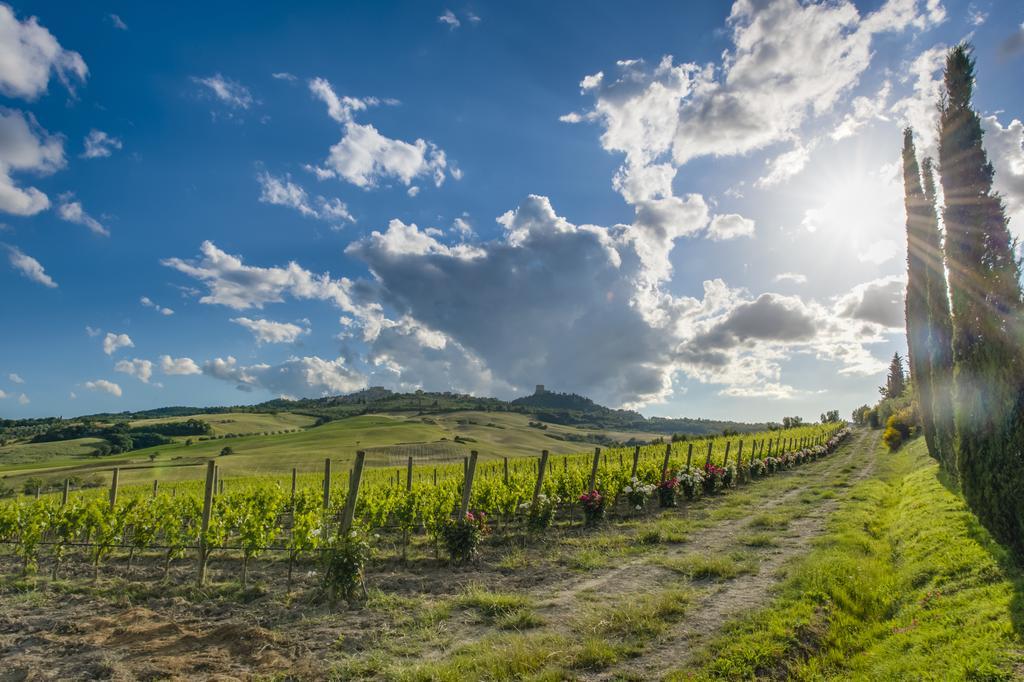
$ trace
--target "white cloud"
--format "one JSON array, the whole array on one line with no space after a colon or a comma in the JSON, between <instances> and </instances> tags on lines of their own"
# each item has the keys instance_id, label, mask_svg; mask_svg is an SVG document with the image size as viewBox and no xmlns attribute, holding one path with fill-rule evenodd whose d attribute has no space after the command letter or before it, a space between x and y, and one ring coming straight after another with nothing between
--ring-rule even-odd
<instances>
[{"instance_id":1,"label":"white cloud","mask_svg":"<svg viewBox=\"0 0 1024 682\"><path fill-rule=\"evenodd\" d=\"M813 141L809 144L796 143L793 149L783 153L766 162L769 167L768 173L760 178L754 183L756 187L763 188L769 187L779 184L800 173L806 166L810 158L810 153L816 145Z\"/></svg>"},{"instance_id":2,"label":"white cloud","mask_svg":"<svg viewBox=\"0 0 1024 682\"><path fill-rule=\"evenodd\" d=\"M916 138L918 155L937 157L936 134L938 119L936 105L942 92L942 75L947 49L945 45L939 44L920 53L908 66L906 79L913 78L913 90L912 94L897 101L890 107L890 112L895 115L900 125L913 127Z\"/></svg>"},{"instance_id":3,"label":"white cloud","mask_svg":"<svg viewBox=\"0 0 1024 682\"><path fill-rule=\"evenodd\" d=\"M112 14L107 15L111 23L116 29L126 31L128 30L128 26L118 14Z\"/></svg>"},{"instance_id":4,"label":"white cloud","mask_svg":"<svg viewBox=\"0 0 1024 682\"><path fill-rule=\"evenodd\" d=\"M137 358L130 360L121 360L116 363L114 367L115 371L128 374L137 378L142 382L148 384L152 375L153 365L151 361Z\"/></svg>"},{"instance_id":5,"label":"white cloud","mask_svg":"<svg viewBox=\"0 0 1024 682\"><path fill-rule=\"evenodd\" d=\"M830 134L831 138L838 141L853 135L871 121L876 119L881 120L888 120L884 113L886 109L888 98L891 92L891 85L890 81L885 81L874 98L860 96L854 99L853 108Z\"/></svg>"},{"instance_id":6,"label":"white cloud","mask_svg":"<svg viewBox=\"0 0 1024 682\"><path fill-rule=\"evenodd\" d=\"M77 395L74 391L70 391L69 394L69 399L71 400L75 400L77 399Z\"/></svg>"},{"instance_id":7,"label":"white cloud","mask_svg":"<svg viewBox=\"0 0 1024 682\"><path fill-rule=\"evenodd\" d=\"M307 357L292 357L279 365L257 364L242 367L232 355L225 359L217 358L204 363L202 371L205 375L234 383L239 390L247 391L263 389L280 396L303 397L350 393L366 387L367 383L365 378L345 365L344 359L326 360L315 356Z\"/></svg>"},{"instance_id":8,"label":"white cloud","mask_svg":"<svg viewBox=\"0 0 1024 682\"><path fill-rule=\"evenodd\" d=\"M123 333L117 334L108 332L102 342L104 354L111 355L120 348L129 348L134 347L134 343L128 335Z\"/></svg>"},{"instance_id":9,"label":"white cloud","mask_svg":"<svg viewBox=\"0 0 1024 682\"><path fill-rule=\"evenodd\" d=\"M1010 229L1019 237L1024 236L1024 123L1018 119L1013 119L1005 127L1000 124L996 116L987 116L982 119L982 125L985 133L984 143L989 159L995 170L994 187L1003 197L1010 220Z\"/></svg>"},{"instance_id":10,"label":"white cloud","mask_svg":"<svg viewBox=\"0 0 1024 682\"><path fill-rule=\"evenodd\" d=\"M328 199L318 195L311 198L302 187L292 182L289 176L276 177L266 172L261 172L256 176L261 188L259 200L264 203L289 207L298 211L304 216L331 222L337 226L345 222L355 222L346 205L337 198Z\"/></svg>"},{"instance_id":11,"label":"white cloud","mask_svg":"<svg viewBox=\"0 0 1024 682\"><path fill-rule=\"evenodd\" d=\"M720 214L714 216L708 229L708 237L714 240L728 240L740 237L752 237L755 232L755 222L738 214Z\"/></svg>"},{"instance_id":12,"label":"white cloud","mask_svg":"<svg viewBox=\"0 0 1024 682\"><path fill-rule=\"evenodd\" d=\"M240 83L224 77L219 72L211 76L203 78L197 77L192 77L193 82L203 86L219 100L231 108L246 110L256 103L249 89Z\"/></svg>"},{"instance_id":13,"label":"white cloud","mask_svg":"<svg viewBox=\"0 0 1024 682\"><path fill-rule=\"evenodd\" d=\"M107 133L93 128L83 140L84 150L81 156L88 159L108 157L112 155L113 151L122 149L122 141L118 138L111 136Z\"/></svg>"},{"instance_id":14,"label":"white cloud","mask_svg":"<svg viewBox=\"0 0 1024 682\"><path fill-rule=\"evenodd\" d=\"M21 405L26 405L31 402L29 397L25 393L21 393L18 397L18 403Z\"/></svg>"},{"instance_id":15,"label":"white cloud","mask_svg":"<svg viewBox=\"0 0 1024 682\"><path fill-rule=\"evenodd\" d=\"M140 303L147 308L151 308L157 311L162 315L167 316L173 315L174 311L170 308L164 307L156 303L146 296L140 298Z\"/></svg>"},{"instance_id":16,"label":"white cloud","mask_svg":"<svg viewBox=\"0 0 1024 682\"><path fill-rule=\"evenodd\" d=\"M36 17L30 17L24 21L19 21L11 7L0 3L0 87L0 92L6 96L32 100L46 92L52 71L73 95L73 81L84 82L88 74L88 68L79 53L64 49L50 31L39 24Z\"/></svg>"},{"instance_id":17,"label":"white cloud","mask_svg":"<svg viewBox=\"0 0 1024 682\"><path fill-rule=\"evenodd\" d=\"M36 259L29 256L13 246L5 245L8 251L9 261L12 267L30 280L49 288L57 288L57 284L45 271L42 265Z\"/></svg>"},{"instance_id":18,"label":"white cloud","mask_svg":"<svg viewBox=\"0 0 1024 682\"><path fill-rule=\"evenodd\" d=\"M880 239L872 241L859 249L857 252L857 258L862 262L881 264L899 256L905 251L905 247L893 240L885 239Z\"/></svg>"},{"instance_id":19,"label":"white cloud","mask_svg":"<svg viewBox=\"0 0 1024 682\"><path fill-rule=\"evenodd\" d=\"M330 148L324 167L314 168L318 177L339 177L359 187L368 188L376 187L382 179L394 178L408 187L416 177L429 176L438 187L444 182L448 162L444 151L431 142L419 138L411 143L387 137L379 132L373 125L356 123L353 119L353 112L360 111L381 101L375 98L361 99L346 97L339 98L325 79L317 78L309 81L312 93L327 104L329 117L343 124L345 132L341 140Z\"/></svg>"},{"instance_id":20,"label":"white cloud","mask_svg":"<svg viewBox=\"0 0 1024 682\"><path fill-rule=\"evenodd\" d=\"M792 272L784 272L775 276L774 281L777 282L791 282L795 284L802 284L808 282L806 275Z\"/></svg>"},{"instance_id":21,"label":"white cloud","mask_svg":"<svg viewBox=\"0 0 1024 682\"><path fill-rule=\"evenodd\" d=\"M456 217L453 222L452 226L452 230L456 233L463 239L467 239L473 237L475 234L472 226L466 218L462 217Z\"/></svg>"},{"instance_id":22,"label":"white cloud","mask_svg":"<svg viewBox=\"0 0 1024 682\"><path fill-rule=\"evenodd\" d=\"M68 192L60 195L60 203L57 210L60 218L65 221L85 226L95 234L109 237L110 233L108 229L85 211L79 201L75 201L72 193Z\"/></svg>"},{"instance_id":23,"label":"white cloud","mask_svg":"<svg viewBox=\"0 0 1024 682\"><path fill-rule=\"evenodd\" d=\"M287 72L275 72L271 74L271 77L277 80L282 80L290 82L294 82L298 80L297 76L291 73Z\"/></svg>"},{"instance_id":24,"label":"white cloud","mask_svg":"<svg viewBox=\"0 0 1024 682\"><path fill-rule=\"evenodd\" d=\"M102 333L102 330L99 328L94 328L86 324L85 331L89 337L95 337Z\"/></svg>"},{"instance_id":25,"label":"white cloud","mask_svg":"<svg viewBox=\"0 0 1024 682\"><path fill-rule=\"evenodd\" d=\"M253 319L246 317L231 318L231 321L248 329L259 343L294 343L300 336L310 333L310 328L307 323L305 327L290 323L284 323L261 319Z\"/></svg>"},{"instance_id":26,"label":"white cloud","mask_svg":"<svg viewBox=\"0 0 1024 682\"><path fill-rule=\"evenodd\" d=\"M461 23L454 13L450 9L446 9L443 14L438 17L438 22L448 25L450 29L454 30L460 27Z\"/></svg>"},{"instance_id":27,"label":"white cloud","mask_svg":"<svg viewBox=\"0 0 1024 682\"><path fill-rule=\"evenodd\" d=\"M48 197L35 187L22 188L14 184L11 174L16 171L29 171L44 176L64 167L63 139L59 136L51 135L37 124L31 114L26 115L19 111L0 107L0 139L3 143L0 147L0 211L22 216L34 215L48 208L50 204ZM0 18L7 7L0 4Z\"/></svg>"},{"instance_id":28,"label":"white cloud","mask_svg":"<svg viewBox=\"0 0 1024 682\"><path fill-rule=\"evenodd\" d=\"M84 387L90 390L106 392L116 397L122 397L122 389L118 384L104 379L97 379L99 380L85 382Z\"/></svg>"},{"instance_id":29,"label":"white cloud","mask_svg":"<svg viewBox=\"0 0 1024 682\"><path fill-rule=\"evenodd\" d=\"M836 304L838 315L874 323L892 329L898 330L905 327L904 307L906 284L904 276L896 275L870 281L856 286L847 294L839 298Z\"/></svg>"},{"instance_id":30,"label":"white cloud","mask_svg":"<svg viewBox=\"0 0 1024 682\"><path fill-rule=\"evenodd\" d=\"M8 378L12 383L19 384L24 384L25 382L23 378L18 374L13 372L8 374Z\"/></svg>"},{"instance_id":31,"label":"white cloud","mask_svg":"<svg viewBox=\"0 0 1024 682\"><path fill-rule=\"evenodd\" d=\"M0 399L5 399L10 396L6 392L1 389L0 390Z\"/></svg>"},{"instance_id":32,"label":"white cloud","mask_svg":"<svg viewBox=\"0 0 1024 682\"><path fill-rule=\"evenodd\" d=\"M168 355L162 355L159 359L163 373L167 375L189 375L200 374L201 370L197 364L189 357L174 358Z\"/></svg>"}]
</instances>

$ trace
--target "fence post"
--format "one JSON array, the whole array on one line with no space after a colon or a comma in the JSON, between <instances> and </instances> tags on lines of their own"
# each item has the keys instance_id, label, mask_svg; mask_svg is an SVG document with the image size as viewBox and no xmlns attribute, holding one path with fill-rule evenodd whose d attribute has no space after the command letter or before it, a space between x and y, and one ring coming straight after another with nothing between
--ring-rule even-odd
<instances>
[{"instance_id":1,"label":"fence post","mask_svg":"<svg viewBox=\"0 0 1024 682\"><path fill-rule=\"evenodd\" d=\"M743 444L743 440L741 438L739 441L737 453L737 482L743 479L742 464ZM754 446L752 444L752 452Z\"/></svg>"},{"instance_id":2,"label":"fence post","mask_svg":"<svg viewBox=\"0 0 1024 682\"><path fill-rule=\"evenodd\" d=\"M331 473L331 462L330 458L325 458L324 468L323 491L323 508L328 510L330 499Z\"/></svg>"},{"instance_id":3,"label":"fence post","mask_svg":"<svg viewBox=\"0 0 1024 682\"><path fill-rule=\"evenodd\" d=\"M542 450L534 492L531 504L531 509L535 508L537 504L539 496L542 491L543 481L546 469L546 466L549 455L549 450Z\"/></svg>"},{"instance_id":4,"label":"fence post","mask_svg":"<svg viewBox=\"0 0 1024 682\"><path fill-rule=\"evenodd\" d=\"M113 470L111 487L110 489L109 500L111 509L115 508L117 497L119 477L119 468L115 467Z\"/></svg>"},{"instance_id":5,"label":"fence post","mask_svg":"<svg viewBox=\"0 0 1024 682\"><path fill-rule=\"evenodd\" d=\"M200 536L199 551L199 559L198 582L200 586L205 584L207 570L206 559L208 551L205 538L209 528L212 508L216 464L210 459L207 464L207 468Z\"/></svg>"},{"instance_id":6,"label":"fence post","mask_svg":"<svg viewBox=\"0 0 1024 682\"><path fill-rule=\"evenodd\" d=\"M634 448L633 459L631 474L631 479L635 477L637 472L638 465L640 452L640 446L638 445Z\"/></svg>"},{"instance_id":7,"label":"fence post","mask_svg":"<svg viewBox=\"0 0 1024 682\"><path fill-rule=\"evenodd\" d=\"M663 483L666 479L667 473L669 467L669 463L671 455L671 442L666 444L666 449L662 467L660 479Z\"/></svg>"},{"instance_id":8,"label":"fence post","mask_svg":"<svg viewBox=\"0 0 1024 682\"><path fill-rule=\"evenodd\" d=\"M596 479L600 458L601 449L599 447L595 447L588 487L588 493L596 489Z\"/></svg>"},{"instance_id":9,"label":"fence post","mask_svg":"<svg viewBox=\"0 0 1024 682\"><path fill-rule=\"evenodd\" d=\"M477 451L472 450L470 454L469 460L463 487L462 504L461 502L459 520L463 520L468 512L470 503L473 480L477 463L478 455Z\"/></svg>"},{"instance_id":10,"label":"fence post","mask_svg":"<svg viewBox=\"0 0 1024 682\"><path fill-rule=\"evenodd\" d=\"M723 467L724 468L728 466L728 462L731 446L731 441L727 441L726 446L724 458Z\"/></svg>"},{"instance_id":11,"label":"fence post","mask_svg":"<svg viewBox=\"0 0 1024 682\"><path fill-rule=\"evenodd\" d=\"M438 468L434 467L433 472L433 484L436 488L437 484L437 469Z\"/></svg>"},{"instance_id":12,"label":"fence post","mask_svg":"<svg viewBox=\"0 0 1024 682\"><path fill-rule=\"evenodd\" d=\"M297 469L293 467L292 469L291 486L291 508L294 515L295 509L295 502L297 483Z\"/></svg>"},{"instance_id":13,"label":"fence post","mask_svg":"<svg viewBox=\"0 0 1024 682\"><path fill-rule=\"evenodd\" d=\"M61 506L66 506L69 496L70 484L70 479L65 479L63 487Z\"/></svg>"},{"instance_id":14,"label":"fence post","mask_svg":"<svg viewBox=\"0 0 1024 682\"><path fill-rule=\"evenodd\" d=\"M156 498L158 493L158 480L154 478L153 485L152 495L155 499Z\"/></svg>"},{"instance_id":15,"label":"fence post","mask_svg":"<svg viewBox=\"0 0 1024 682\"><path fill-rule=\"evenodd\" d=\"M219 467L215 462L214 467L213 490L213 494L216 495L217 489L217 482L219 478Z\"/></svg>"},{"instance_id":16,"label":"fence post","mask_svg":"<svg viewBox=\"0 0 1024 682\"><path fill-rule=\"evenodd\" d=\"M411 491L412 487L413 475L413 457L409 455L407 462L407 474L406 487L407 491Z\"/></svg>"},{"instance_id":17,"label":"fence post","mask_svg":"<svg viewBox=\"0 0 1024 682\"><path fill-rule=\"evenodd\" d=\"M693 451L693 443L689 443L688 446L686 465L688 471L691 467L691 463Z\"/></svg>"},{"instance_id":18,"label":"fence post","mask_svg":"<svg viewBox=\"0 0 1024 682\"><path fill-rule=\"evenodd\" d=\"M503 469L504 483L507 485L509 481L509 463L508 458L506 455L503 459Z\"/></svg>"},{"instance_id":19,"label":"fence post","mask_svg":"<svg viewBox=\"0 0 1024 682\"><path fill-rule=\"evenodd\" d=\"M356 452L356 456L349 484L349 493L346 499L341 525L340 532L343 537L348 535L353 522L354 514L360 483L365 461L365 452L361 450Z\"/></svg>"},{"instance_id":20,"label":"fence post","mask_svg":"<svg viewBox=\"0 0 1024 682\"><path fill-rule=\"evenodd\" d=\"M707 453L705 466L705 470L706 470L711 461L712 450L713 446L713 441L709 439L708 444Z\"/></svg>"}]
</instances>

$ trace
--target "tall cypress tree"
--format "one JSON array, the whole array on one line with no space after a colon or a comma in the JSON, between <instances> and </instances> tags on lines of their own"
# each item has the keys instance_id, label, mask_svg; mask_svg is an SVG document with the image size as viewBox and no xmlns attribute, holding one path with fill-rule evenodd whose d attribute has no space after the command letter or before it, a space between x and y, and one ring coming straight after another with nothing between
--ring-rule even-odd
<instances>
[{"instance_id":1,"label":"tall cypress tree","mask_svg":"<svg viewBox=\"0 0 1024 682\"><path fill-rule=\"evenodd\" d=\"M959 473L955 448L955 430L952 403L953 387L952 324L941 237L939 227L935 181L931 157L926 157L922 163L922 171L925 206L923 214L925 221L920 236L921 241L920 252L925 268L928 329L928 346L931 398L931 409L935 444L939 458L948 472L954 479L958 479Z\"/></svg>"},{"instance_id":2,"label":"tall cypress tree","mask_svg":"<svg viewBox=\"0 0 1024 682\"><path fill-rule=\"evenodd\" d=\"M922 185L913 137L913 129L905 128L902 154L905 198L907 242L907 270L908 278L905 303L905 310L908 350L908 364L915 384L923 429L929 453L947 468L947 463L943 461L933 418L932 360L929 348L931 339L929 319L928 294L928 264L926 257L929 245L929 210Z\"/></svg>"},{"instance_id":3,"label":"tall cypress tree","mask_svg":"<svg viewBox=\"0 0 1024 682\"><path fill-rule=\"evenodd\" d=\"M885 386L879 387L879 391L884 399L892 399L901 397L906 389L906 374L904 369L903 360L897 351L891 360Z\"/></svg>"},{"instance_id":4,"label":"tall cypress tree","mask_svg":"<svg viewBox=\"0 0 1024 682\"><path fill-rule=\"evenodd\" d=\"M1002 201L992 190L993 169L983 147L980 119L971 106L975 64L968 47L962 43L948 52L944 77L945 95L940 103L939 160L945 203L943 215L946 232L945 251L952 305L955 406L958 463L962 488L969 505L995 537L1009 546L1020 557L1024 557L1024 430L1021 395L1024 384L1022 355L1015 339L1022 309L1019 267L1015 258Z\"/></svg>"}]
</instances>

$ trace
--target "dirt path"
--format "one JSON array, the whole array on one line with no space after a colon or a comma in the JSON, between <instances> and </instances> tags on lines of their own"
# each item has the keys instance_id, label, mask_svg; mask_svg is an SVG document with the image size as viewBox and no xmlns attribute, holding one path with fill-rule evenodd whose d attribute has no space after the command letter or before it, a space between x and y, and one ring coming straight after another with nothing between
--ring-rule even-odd
<instances>
[{"instance_id":1,"label":"dirt path","mask_svg":"<svg viewBox=\"0 0 1024 682\"><path fill-rule=\"evenodd\" d=\"M823 533L828 516L838 507L838 496L810 505L782 531L773 533L778 546L757 551L759 562L756 571L701 588L683 620L639 657L631 660L625 665L606 672L601 678L659 679L670 671L685 668L701 645L713 639L727 623L744 613L766 606L774 596L774 589L784 577L782 569L785 564L807 552L815 538ZM793 501L824 477L854 465L846 482L851 485L868 477L873 469L874 437L869 431L858 433L836 453L825 461L815 475L762 507L762 512L769 513ZM737 534L747 528L748 519L742 519L719 525L694 538L688 550L713 555L735 546Z\"/></svg>"}]
</instances>

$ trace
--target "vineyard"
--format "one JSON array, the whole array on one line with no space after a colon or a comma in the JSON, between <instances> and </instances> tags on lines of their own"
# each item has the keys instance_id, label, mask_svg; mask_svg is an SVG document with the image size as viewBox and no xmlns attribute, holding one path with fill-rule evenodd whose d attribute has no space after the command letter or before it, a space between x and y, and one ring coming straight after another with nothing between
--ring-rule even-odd
<instances>
[{"instance_id":1,"label":"vineyard","mask_svg":"<svg viewBox=\"0 0 1024 682\"><path fill-rule=\"evenodd\" d=\"M842 424L825 424L745 436L613 449L567 455L494 459L478 463L476 454L445 463L418 465L410 454L403 467L364 468L361 453L352 470L333 476L329 459L322 475L292 473L291 477L220 478L215 461L209 461L206 482L181 482L172 487L118 486L118 471L114 469L111 489L70 490L6 503L0 507L0 539L16 558L16 570L25 575L46 569L55 580L70 561L89 564L94 578L117 556L125 560L129 569L143 555L163 566L157 578L166 579L188 554L198 557L195 577L203 583L211 557L234 565L238 581L247 585L253 561L268 553L286 559L289 589L295 567L318 569L323 564L325 581L339 557L358 564L344 582L342 597L353 598L355 586L362 587L362 567L370 553L408 560L415 550L438 559L443 549L454 564L475 560L482 536L493 533L498 540L524 540L553 526L596 525L608 517L636 517L702 496L717 494L825 456L850 432Z\"/></svg>"}]
</instances>

